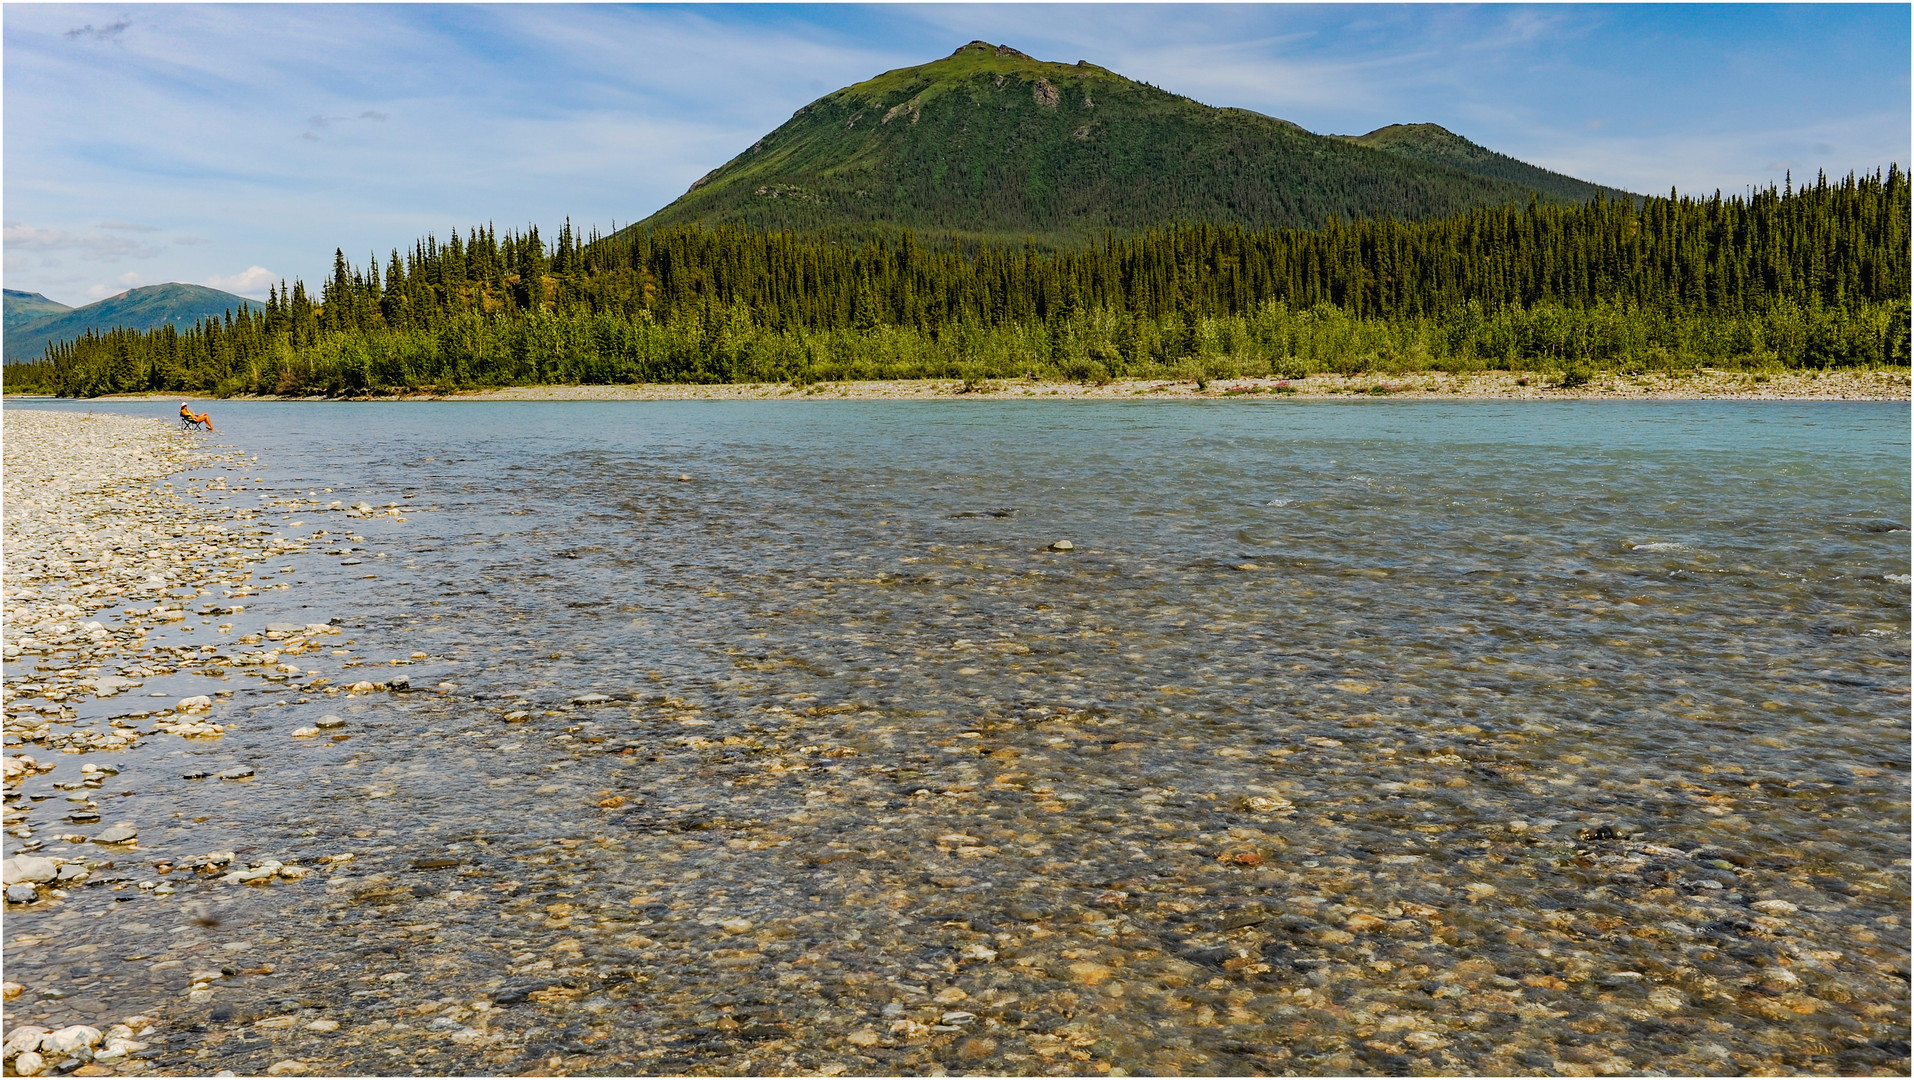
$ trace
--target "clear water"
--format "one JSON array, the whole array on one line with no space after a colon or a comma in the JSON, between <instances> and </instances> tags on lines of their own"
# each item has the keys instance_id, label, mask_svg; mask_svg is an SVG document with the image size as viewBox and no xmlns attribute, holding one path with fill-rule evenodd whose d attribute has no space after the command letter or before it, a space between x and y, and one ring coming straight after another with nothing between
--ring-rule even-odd
<instances>
[{"instance_id":1,"label":"clear water","mask_svg":"<svg viewBox=\"0 0 1914 1080\"><path fill-rule=\"evenodd\" d=\"M412 694L308 694L231 669L233 733L209 742L154 736L121 758L114 809L141 822L142 851L110 882L7 915L7 977L67 995L12 1002L12 1022L145 1012L168 1025L159 1072L256 1072L293 1057L324 1073L1509 1073L1907 1072L1909 780L1909 414L1904 403L683 403L213 403L220 439L259 457L227 497L270 505L283 535L331 534L263 571L294 585L246 599L236 634L276 621L343 620L350 656L302 656L339 683L407 674ZM125 887L151 860L221 850L291 862L354 853L303 881L248 889L175 872L169 899ZM403 504L406 522L291 508L291 499ZM270 973L224 977L210 1002L188 1000L189 973L209 962ZM289 737L327 712L348 718L345 741ZM180 775L237 764L257 769L243 785ZM403 669L337 666L428 653ZM166 416L171 403L90 406Z\"/></svg>"}]
</instances>

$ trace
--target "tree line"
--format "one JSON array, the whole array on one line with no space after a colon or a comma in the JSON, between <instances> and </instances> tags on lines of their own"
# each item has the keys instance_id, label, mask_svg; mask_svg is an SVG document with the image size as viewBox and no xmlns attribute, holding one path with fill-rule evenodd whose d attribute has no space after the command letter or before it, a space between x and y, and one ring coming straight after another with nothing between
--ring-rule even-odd
<instances>
[{"instance_id":1,"label":"tree line","mask_svg":"<svg viewBox=\"0 0 1914 1080\"><path fill-rule=\"evenodd\" d=\"M182 329L90 333L4 371L9 389L83 396L114 392L341 394L549 382L798 381L860 377L1111 377L1180 374L1590 366L1596 368L1907 365L1909 350L1909 178L1894 166L1884 172L1707 198L1680 196L1486 208L1435 221L1357 220L1314 230L1254 230L1218 225L1168 225L1066 251L897 232L853 243L824 235L695 226L581 235L567 223L549 244L535 227L501 233L488 225L353 266L340 251L316 297L303 281L274 287L262 311L241 310Z\"/></svg>"}]
</instances>

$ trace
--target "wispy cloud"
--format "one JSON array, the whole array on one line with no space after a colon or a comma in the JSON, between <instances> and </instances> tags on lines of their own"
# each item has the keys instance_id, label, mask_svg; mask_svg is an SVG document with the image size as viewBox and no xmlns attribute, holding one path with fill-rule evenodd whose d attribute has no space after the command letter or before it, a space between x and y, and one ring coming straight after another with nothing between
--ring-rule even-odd
<instances>
[{"instance_id":1,"label":"wispy cloud","mask_svg":"<svg viewBox=\"0 0 1914 1080\"><path fill-rule=\"evenodd\" d=\"M360 121L382 123L390 119L389 113L374 109L367 109L354 116L314 114L307 119L307 128L299 137L307 141L320 141L319 133L335 125Z\"/></svg>"},{"instance_id":2,"label":"wispy cloud","mask_svg":"<svg viewBox=\"0 0 1914 1080\"><path fill-rule=\"evenodd\" d=\"M100 222L99 228L138 232L153 232L158 231L158 226L148 224L118 221Z\"/></svg>"},{"instance_id":3,"label":"wispy cloud","mask_svg":"<svg viewBox=\"0 0 1914 1080\"><path fill-rule=\"evenodd\" d=\"M601 225L643 218L821 94L886 70L933 60L974 37L1011 44L1043 59L1086 60L1210 104L1248 107L1323 132L1359 133L1393 122L1432 121L1521 159L1634 191L1738 189L1793 168L1797 176L1909 161L1908 8L1889 5L1766 6L1642 5L563 5L151 5L133 9L17 3L0 9L6 75L5 264L9 286L82 294L115 258L182 281L238 280L260 264L315 281L329 271L332 249L383 251L478 222ZM1775 71L1832 71L1840 80L1778 80Z\"/></svg>"},{"instance_id":4,"label":"wispy cloud","mask_svg":"<svg viewBox=\"0 0 1914 1080\"><path fill-rule=\"evenodd\" d=\"M7 221L0 232L0 240L8 249L33 250L48 252L71 252L88 261L116 262L123 258L151 258L161 253L162 248L127 237L96 232L72 233L62 229L31 226L17 221Z\"/></svg>"},{"instance_id":5,"label":"wispy cloud","mask_svg":"<svg viewBox=\"0 0 1914 1080\"><path fill-rule=\"evenodd\" d=\"M90 300L99 300L122 293L149 283L144 276L136 272L127 272L116 277L112 283L95 283L87 288L85 294Z\"/></svg>"},{"instance_id":6,"label":"wispy cloud","mask_svg":"<svg viewBox=\"0 0 1914 1080\"><path fill-rule=\"evenodd\" d=\"M91 24L66 30L62 36L69 39L89 39L107 41L116 41L131 25L130 20L123 16L111 23L97 27Z\"/></svg>"}]
</instances>

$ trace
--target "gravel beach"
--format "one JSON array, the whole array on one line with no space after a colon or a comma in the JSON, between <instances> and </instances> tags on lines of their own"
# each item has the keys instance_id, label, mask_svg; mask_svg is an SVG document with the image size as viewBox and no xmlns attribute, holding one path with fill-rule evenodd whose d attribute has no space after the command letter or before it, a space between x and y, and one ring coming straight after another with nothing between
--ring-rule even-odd
<instances>
[{"instance_id":1,"label":"gravel beach","mask_svg":"<svg viewBox=\"0 0 1914 1080\"><path fill-rule=\"evenodd\" d=\"M97 950L71 936L80 926L52 931L19 914L60 907L73 891L92 884L117 893L132 887L163 903L178 891L166 876L174 869L244 873L229 853L173 857L142 843L140 829L154 825L117 813L122 759L145 739L206 740L222 736L233 723L211 719L233 696L224 664L261 663L263 656L225 656L220 644L158 644L159 631L192 632L192 612L215 619L245 610L239 604L194 604L218 590L223 598L252 595L250 568L259 560L305 549L257 527L258 508L232 508L211 486L189 498L167 478L189 468L243 468L244 454L207 450L166 422L121 416L10 410L5 413L5 824L7 1063L9 1075L138 1073L158 1037L153 1017L117 1015L106 1002L88 996L63 1006L66 992L13 981L51 953ZM152 685L179 685L195 678L208 693L136 693ZM118 709L96 706L120 694L145 698ZM54 786L29 792L26 784L49 774ZM302 630L314 636L338 631L316 625ZM47 802L58 788L67 791L63 803ZM300 867L286 867L283 877L304 876ZM72 913L51 916L56 927Z\"/></svg>"},{"instance_id":2,"label":"gravel beach","mask_svg":"<svg viewBox=\"0 0 1914 1080\"><path fill-rule=\"evenodd\" d=\"M1750 400L1851 401L1910 400L1910 374L1904 371L1792 372L1770 376L1711 371L1682 376L1601 374L1582 386L1567 388L1551 385L1546 374L1509 371L1458 375L1434 372L1395 375L1369 373L1354 375L1315 374L1304 378L1215 378L1202 385L1186 380L1118 380L1103 384L995 379L968 385L958 380L892 380L830 382L799 386L786 383L720 384L541 385L440 393L424 392L384 396L406 400L567 401L835 399L876 400L944 399L985 400L1063 399L1116 400L1265 396L1269 398L1334 399L1530 400ZM113 396L99 400L134 400L162 395ZM236 400L280 400L242 397Z\"/></svg>"},{"instance_id":3,"label":"gravel beach","mask_svg":"<svg viewBox=\"0 0 1914 1080\"><path fill-rule=\"evenodd\" d=\"M1299 379L1259 378L1216 378L1201 386L1191 380L1117 380L1104 385L995 379L969 386L954 380L857 381L796 387L786 384L580 386L522 387L443 395L455 399L500 400L635 400L823 398L878 399L950 398L999 399L1049 398L1107 400L1146 398L1216 398L1255 395L1304 398L1390 397L1415 399L1550 400L1605 399L1628 400L1909 400L1911 383L1906 372L1791 373L1770 378L1714 371L1686 377L1602 375L1576 388L1551 387L1541 374L1510 372L1458 375L1423 373L1395 376L1318 374Z\"/></svg>"}]
</instances>

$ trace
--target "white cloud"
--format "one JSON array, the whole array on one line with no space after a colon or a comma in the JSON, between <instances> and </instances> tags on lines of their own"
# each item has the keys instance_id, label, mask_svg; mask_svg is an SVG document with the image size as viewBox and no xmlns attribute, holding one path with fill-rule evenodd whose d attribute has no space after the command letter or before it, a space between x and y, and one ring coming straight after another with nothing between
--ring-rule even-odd
<instances>
[{"instance_id":1,"label":"white cloud","mask_svg":"<svg viewBox=\"0 0 1914 1080\"><path fill-rule=\"evenodd\" d=\"M123 258L150 258L160 254L162 248L130 238L95 232L71 233L63 229L34 227L17 221L8 221L0 232L0 241L9 250L73 251L86 261L116 262Z\"/></svg>"},{"instance_id":2,"label":"white cloud","mask_svg":"<svg viewBox=\"0 0 1914 1080\"><path fill-rule=\"evenodd\" d=\"M279 277L262 266L254 265L241 272L230 275L211 275L205 281L209 287L245 296L263 297L271 286L277 283Z\"/></svg>"},{"instance_id":3,"label":"white cloud","mask_svg":"<svg viewBox=\"0 0 1914 1080\"><path fill-rule=\"evenodd\" d=\"M117 295L147 283L143 275L136 272L128 272L117 276L113 284L97 283L86 289L86 296L91 300L98 300Z\"/></svg>"},{"instance_id":4,"label":"white cloud","mask_svg":"<svg viewBox=\"0 0 1914 1080\"><path fill-rule=\"evenodd\" d=\"M120 221L107 221L100 223L100 228L124 231L143 232L154 232L159 230L158 226L148 224Z\"/></svg>"}]
</instances>

